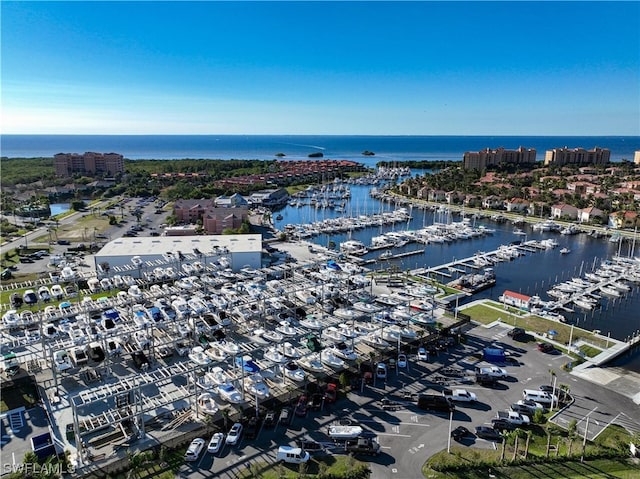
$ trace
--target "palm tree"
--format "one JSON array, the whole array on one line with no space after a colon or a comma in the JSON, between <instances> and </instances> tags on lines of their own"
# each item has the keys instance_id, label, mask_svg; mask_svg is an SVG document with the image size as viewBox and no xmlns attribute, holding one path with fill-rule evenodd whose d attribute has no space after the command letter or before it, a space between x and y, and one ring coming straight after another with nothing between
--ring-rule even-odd
<instances>
[{"instance_id":1,"label":"palm tree","mask_svg":"<svg viewBox=\"0 0 640 479\"><path fill-rule=\"evenodd\" d=\"M153 459L153 453L150 451L145 451L132 454L128 451L127 455L129 463L129 469L126 475L127 479L134 479L141 476L139 475L144 469Z\"/></svg>"}]
</instances>

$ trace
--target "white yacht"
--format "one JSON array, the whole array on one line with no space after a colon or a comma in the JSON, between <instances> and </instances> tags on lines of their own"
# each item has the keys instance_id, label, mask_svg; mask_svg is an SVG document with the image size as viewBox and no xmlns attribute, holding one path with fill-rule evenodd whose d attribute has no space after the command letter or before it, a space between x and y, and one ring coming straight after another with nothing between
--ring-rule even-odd
<instances>
[{"instance_id":1,"label":"white yacht","mask_svg":"<svg viewBox=\"0 0 640 479\"><path fill-rule=\"evenodd\" d=\"M330 326L323 330L322 334L322 338L337 342L341 342L346 339L344 335L334 326Z\"/></svg>"},{"instance_id":2,"label":"white yacht","mask_svg":"<svg viewBox=\"0 0 640 479\"><path fill-rule=\"evenodd\" d=\"M220 410L212 394L207 392L200 395L197 399L199 409L205 413L210 415L214 415Z\"/></svg>"},{"instance_id":3,"label":"white yacht","mask_svg":"<svg viewBox=\"0 0 640 479\"><path fill-rule=\"evenodd\" d=\"M211 362L211 358L205 353L204 349L200 346L195 346L188 355L189 359L194 363L199 366L208 366Z\"/></svg>"},{"instance_id":4,"label":"white yacht","mask_svg":"<svg viewBox=\"0 0 640 479\"><path fill-rule=\"evenodd\" d=\"M305 372L301 369L297 363L292 361L284 365L284 372L285 376L295 381L299 382L304 381L305 377Z\"/></svg>"},{"instance_id":5,"label":"white yacht","mask_svg":"<svg viewBox=\"0 0 640 479\"><path fill-rule=\"evenodd\" d=\"M282 351L285 357L296 359L301 357L302 355L299 349L295 347L289 342L286 342L283 344Z\"/></svg>"},{"instance_id":6,"label":"white yacht","mask_svg":"<svg viewBox=\"0 0 640 479\"><path fill-rule=\"evenodd\" d=\"M242 393L236 389L234 385L229 382L218 386L218 393L221 399L234 404L238 404L243 402Z\"/></svg>"},{"instance_id":7,"label":"white yacht","mask_svg":"<svg viewBox=\"0 0 640 479\"><path fill-rule=\"evenodd\" d=\"M287 358L279 351L277 347L268 347L264 352L263 357L268 360L272 361L276 363L283 363L287 361Z\"/></svg>"},{"instance_id":8,"label":"white yacht","mask_svg":"<svg viewBox=\"0 0 640 479\"><path fill-rule=\"evenodd\" d=\"M356 353L343 342L339 343L335 343L330 349L335 355L345 360L353 361L357 360L358 356Z\"/></svg>"},{"instance_id":9,"label":"white yacht","mask_svg":"<svg viewBox=\"0 0 640 479\"><path fill-rule=\"evenodd\" d=\"M318 330L323 329L324 326L322 322L317 319L314 315L307 315L304 319L300 321L300 325L307 328L315 330Z\"/></svg>"},{"instance_id":10,"label":"white yacht","mask_svg":"<svg viewBox=\"0 0 640 479\"><path fill-rule=\"evenodd\" d=\"M277 327L275 328L276 330L277 331L283 335L288 336L294 336L298 333L297 332L294 327L292 327L290 323L287 321L281 321Z\"/></svg>"}]
</instances>

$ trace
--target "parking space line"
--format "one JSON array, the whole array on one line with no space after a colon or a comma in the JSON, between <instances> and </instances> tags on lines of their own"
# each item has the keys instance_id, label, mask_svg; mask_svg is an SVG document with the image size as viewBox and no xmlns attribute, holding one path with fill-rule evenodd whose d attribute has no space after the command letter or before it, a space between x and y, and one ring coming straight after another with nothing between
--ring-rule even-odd
<instances>
[{"instance_id":1,"label":"parking space line","mask_svg":"<svg viewBox=\"0 0 640 479\"><path fill-rule=\"evenodd\" d=\"M586 420L587 416L588 417L594 412L598 409L598 406L595 407L581 419L576 423L576 426L580 424L581 422Z\"/></svg>"},{"instance_id":2,"label":"parking space line","mask_svg":"<svg viewBox=\"0 0 640 479\"><path fill-rule=\"evenodd\" d=\"M413 437L411 435L407 435L394 433L386 433L378 432L375 434L380 435L398 437L405 437L409 438Z\"/></svg>"}]
</instances>

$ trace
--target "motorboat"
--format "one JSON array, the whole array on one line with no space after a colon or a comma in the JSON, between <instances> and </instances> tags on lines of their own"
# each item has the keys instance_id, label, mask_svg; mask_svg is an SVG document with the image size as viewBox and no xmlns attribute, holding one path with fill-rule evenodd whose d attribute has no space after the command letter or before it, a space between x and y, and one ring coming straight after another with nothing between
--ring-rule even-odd
<instances>
[{"instance_id":1,"label":"motorboat","mask_svg":"<svg viewBox=\"0 0 640 479\"><path fill-rule=\"evenodd\" d=\"M568 254L572 251L569 248L565 247L564 247L559 250L560 254Z\"/></svg>"},{"instance_id":2,"label":"motorboat","mask_svg":"<svg viewBox=\"0 0 640 479\"><path fill-rule=\"evenodd\" d=\"M609 296L617 298L622 296L622 293L617 289L611 286L602 286L599 288L602 293Z\"/></svg>"},{"instance_id":3,"label":"motorboat","mask_svg":"<svg viewBox=\"0 0 640 479\"><path fill-rule=\"evenodd\" d=\"M20 322L20 317L17 311L18 310L8 310L7 312L3 314L2 319L3 324L8 327L12 327L17 326Z\"/></svg>"},{"instance_id":4,"label":"motorboat","mask_svg":"<svg viewBox=\"0 0 640 479\"><path fill-rule=\"evenodd\" d=\"M43 334L45 338L52 339L58 337L59 333L59 329L58 328L54 323L51 322L43 324Z\"/></svg>"},{"instance_id":5,"label":"motorboat","mask_svg":"<svg viewBox=\"0 0 640 479\"><path fill-rule=\"evenodd\" d=\"M362 435L364 429L360 426L344 425L332 425L328 427L328 434L331 439L336 440L342 440L353 439L358 437Z\"/></svg>"},{"instance_id":6,"label":"motorboat","mask_svg":"<svg viewBox=\"0 0 640 479\"><path fill-rule=\"evenodd\" d=\"M304 319L299 322L300 325L307 328L315 330L319 330L324 328L324 326L322 322L317 319L314 315L307 315Z\"/></svg>"},{"instance_id":7,"label":"motorboat","mask_svg":"<svg viewBox=\"0 0 640 479\"><path fill-rule=\"evenodd\" d=\"M380 311L381 308L372 303L361 301L357 301L351 306L355 310L367 314L372 314Z\"/></svg>"},{"instance_id":8,"label":"motorboat","mask_svg":"<svg viewBox=\"0 0 640 479\"><path fill-rule=\"evenodd\" d=\"M401 340L400 339L400 335L399 331L392 330L391 327L387 327L389 328L383 328L381 335L384 340L396 343Z\"/></svg>"},{"instance_id":9,"label":"motorboat","mask_svg":"<svg viewBox=\"0 0 640 479\"><path fill-rule=\"evenodd\" d=\"M296 329L293 327L291 325L288 321L281 321L277 327L275 328L276 330L277 331L283 335L288 336L295 336L297 333Z\"/></svg>"},{"instance_id":10,"label":"motorboat","mask_svg":"<svg viewBox=\"0 0 640 479\"><path fill-rule=\"evenodd\" d=\"M334 310L333 315L341 319L348 320L353 320L360 316L361 314L353 309L349 308L338 308Z\"/></svg>"},{"instance_id":11,"label":"motorboat","mask_svg":"<svg viewBox=\"0 0 640 479\"><path fill-rule=\"evenodd\" d=\"M271 347L264 350L263 357L268 360L272 361L276 363L283 363L287 361L287 358L275 347Z\"/></svg>"},{"instance_id":12,"label":"motorboat","mask_svg":"<svg viewBox=\"0 0 640 479\"><path fill-rule=\"evenodd\" d=\"M345 367L345 363L343 359L334 354L330 348L321 351L320 356L322 363L334 369L342 369Z\"/></svg>"},{"instance_id":13,"label":"motorboat","mask_svg":"<svg viewBox=\"0 0 640 479\"><path fill-rule=\"evenodd\" d=\"M188 317L191 313L191 309L189 307L188 303L184 297L178 297L172 301L171 306L176 312L179 319L184 319Z\"/></svg>"},{"instance_id":14,"label":"motorboat","mask_svg":"<svg viewBox=\"0 0 640 479\"><path fill-rule=\"evenodd\" d=\"M51 294L49 288L43 285L44 286L39 287L38 290L38 295L41 301L43 302L47 302L51 301Z\"/></svg>"},{"instance_id":15,"label":"motorboat","mask_svg":"<svg viewBox=\"0 0 640 479\"><path fill-rule=\"evenodd\" d=\"M112 357L119 356L122 352L122 345L119 339L115 338L109 338L106 342L106 344L107 354Z\"/></svg>"},{"instance_id":16,"label":"motorboat","mask_svg":"<svg viewBox=\"0 0 640 479\"><path fill-rule=\"evenodd\" d=\"M113 290L113 284L111 280L108 278L106 277L100 280L100 288L105 291L110 291L112 288Z\"/></svg>"},{"instance_id":17,"label":"motorboat","mask_svg":"<svg viewBox=\"0 0 640 479\"><path fill-rule=\"evenodd\" d=\"M244 400L240 391L231 383L227 382L218 386L218 393L220 398L230 403L237 404L242 403Z\"/></svg>"},{"instance_id":18,"label":"motorboat","mask_svg":"<svg viewBox=\"0 0 640 479\"><path fill-rule=\"evenodd\" d=\"M372 321L378 322L386 324L396 324L396 319L392 318L389 311L381 311L377 313L376 313L371 317Z\"/></svg>"},{"instance_id":19,"label":"motorboat","mask_svg":"<svg viewBox=\"0 0 640 479\"><path fill-rule=\"evenodd\" d=\"M322 338L331 340L336 342L340 342L346 339L344 335L334 326L330 326L323 330L322 334Z\"/></svg>"},{"instance_id":20,"label":"motorboat","mask_svg":"<svg viewBox=\"0 0 640 479\"><path fill-rule=\"evenodd\" d=\"M195 346L188 355L189 359L194 363L199 366L208 366L211 362L211 358L205 353L204 349L200 346Z\"/></svg>"},{"instance_id":21,"label":"motorboat","mask_svg":"<svg viewBox=\"0 0 640 479\"><path fill-rule=\"evenodd\" d=\"M410 307L410 308L421 311L426 311L426 312L430 311L434 309L434 305L430 301L423 299L414 299L409 303Z\"/></svg>"},{"instance_id":22,"label":"motorboat","mask_svg":"<svg viewBox=\"0 0 640 479\"><path fill-rule=\"evenodd\" d=\"M291 358L296 359L301 357L302 355L299 349L295 347L289 342L285 342L283 345L283 353L287 358Z\"/></svg>"},{"instance_id":23,"label":"motorboat","mask_svg":"<svg viewBox=\"0 0 640 479\"><path fill-rule=\"evenodd\" d=\"M151 345L151 342L148 334L144 331L135 331L132 336L132 340L137 349L143 350L144 349L149 349Z\"/></svg>"},{"instance_id":24,"label":"motorboat","mask_svg":"<svg viewBox=\"0 0 640 479\"><path fill-rule=\"evenodd\" d=\"M305 304L310 305L315 304L316 302L316 298L310 291L304 290L298 290L295 294L298 299Z\"/></svg>"},{"instance_id":25,"label":"motorboat","mask_svg":"<svg viewBox=\"0 0 640 479\"><path fill-rule=\"evenodd\" d=\"M299 382L304 381L305 377L305 373L299 366L296 362L292 361L284 365L284 372L285 376L295 381Z\"/></svg>"},{"instance_id":26,"label":"motorboat","mask_svg":"<svg viewBox=\"0 0 640 479\"><path fill-rule=\"evenodd\" d=\"M255 363L250 355L245 355L241 357L239 356L235 357L235 362L236 366L243 367L244 371L250 373L257 373L260 371L260 367Z\"/></svg>"},{"instance_id":27,"label":"motorboat","mask_svg":"<svg viewBox=\"0 0 640 479\"><path fill-rule=\"evenodd\" d=\"M143 294L139 287L139 286L134 284L128 288L127 293L134 300L138 301L143 299Z\"/></svg>"},{"instance_id":28,"label":"motorboat","mask_svg":"<svg viewBox=\"0 0 640 479\"><path fill-rule=\"evenodd\" d=\"M270 329L258 329L254 332L256 336L261 337L271 342L278 343L284 339L284 336L277 331Z\"/></svg>"},{"instance_id":29,"label":"motorboat","mask_svg":"<svg viewBox=\"0 0 640 479\"><path fill-rule=\"evenodd\" d=\"M299 359L298 363L302 368L312 372L324 372L325 369L321 360L319 353L313 353Z\"/></svg>"},{"instance_id":30,"label":"motorboat","mask_svg":"<svg viewBox=\"0 0 640 479\"><path fill-rule=\"evenodd\" d=\"M406 339L411 341L417 339L417 333L413 330L409 328L398 325L395 325L388 328L388 330L393 332L399 334L401 338Z\"/></svg>"},{"instance_id":31,"label":"motorboat","mask_svg":"<svg viewBox=\"0 0 640 479\"><path fill-rule=\"evenodd\" d=\"M338 327L340 333L345 337L350 339L353 338L358 337L359 335L355 330L355 329L350 326L346 324L339 324Z\"/></svg>"},{"instance_id":32,"label":"motorboat","mask_svg":"<svg viewBox=\"0 0 640 479\"><path fill-rule=\"evenodd\" d=\"M240 352L240 348L239 345L231 341L225 339L217 342L218 347L224 351L226 353L230 355L236 355Z\"/></svg>"},{"instance_id":33,"label":"motorboat","mask_svg":"<svg viewBox=\"0 0 640 479\"><path fill-rule=\"evenodd\" d=\"M206 392L198 396L197 401L199 409L206 414L214 415L220 410L215 400L214 396L210 393Z\"/></svg>"},{"instance_id":34,"label":"motorboat","mask_svg":"<svg viewBox=\"0 0 640 479\"><path fill-rule=\"evenodd\" d=\"M362 337L362 341L371 346L375 348L385 349L390 347L390 343L386 341L377 334L371 333Z\"/></svg>"},{"instance_id":35,"label":"motorboat","mask_svg":"<svg viewBox=\"0 0 640 479\"><path fill-rule=\"evenodd\" d=\"M343 342L339 343L335 343L330 349L335 355L345 360L353 361L357 360L358 356L356 353Z\"/></svg>"},{"instance_id":36,"label":"motorboat","mask_svg":"<svg viewBox=\"0 0 640 479\"><path fill-rule=\"evenodd\" d=\"M61 372L74 368L70 357L68 351L64 350L57 350L53 355L54 367L57 372Z\"/></svg>"},{"instance_id":37,"label":"motorboat","mask_svg":"<svg viewBox=\"0 0 640 479\"><path fill-rule=\"evenodd\" d=\"M53 284L55 285L52 285L50 290L51 294L51 296L54 300L58 301L64 298L65 295L62 286L58 284Z\"/></svg>"},{"instance_id":38,"label":"motorboat","mask_svg":"<svg viewBox=\"0 0 640 479\"><path fill-rule=\"evenodd\" d=\"M255 397L259 399L266 399L270 394L269 388L264 381L264 378L258 373L254 373L244 378L244 388L246 392Z\"/></svg>"},{"instance_id":39,"label":"motorboat","mask_svg":"<svg viewBox=\"0 0 640 479\"><path fill-rule=\"evenodd\" d=\"M204 373L204 377L207 383L217 386L231 382L231 378L223 368L219 366L213 366L209 372Z\"/></svg>"},{"instance_id":40,"label":"motorboat","mask_svg":"<svg viewBox=\"0 0 640 479\"><path fill-rule=\"evenodd\" d=\"M227 354L215 343L213 343L205 350L205 354L213 361L218 362L223 361L227 358Z\"/></svg>"}]
</instances>

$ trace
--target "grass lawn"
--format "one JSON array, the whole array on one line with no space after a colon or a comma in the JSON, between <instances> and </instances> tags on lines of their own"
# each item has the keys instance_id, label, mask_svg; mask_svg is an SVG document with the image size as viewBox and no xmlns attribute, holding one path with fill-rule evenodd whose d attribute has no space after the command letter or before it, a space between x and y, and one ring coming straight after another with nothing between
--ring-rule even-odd
<instances>
[{"instance_id":1,"label":"grass lawn","mask_svg":"<svg viewBox=\"0 0 640 479\"><path fill-rule=\"evenodd\" d=\"M573 335L571 332L571 326L560 322L550 320L534 315L529 315L521 317L512 314L507 310L502 310L502 304L498 310L482 304L476 305L463 309L462 312L471 316L472 320L485 324L488 324L500 319L506 324L523 328L540 334L548 332L550 330L554 330L558 333L554 339L561 344L568 344L570 337L572 342L582 339L599 347L606 348L606 339L595 337L592 332L576 327L573 328ZM493 303L497 305L500 303Z\"/></svg>"},{"instance_id":2,"label":"grass lawn","mask_svg":"<svg viewBox=\"0 0 640 479\"><path fill-rule=\"evenodd\" d=\"M579 349L585 356L590 357L594 357L601 353L603 351L600 349L592 346L586 345L582 344L584 345L580 345Z\"/></svg>"},{"instance_id":3,"label":"grass lawn","mask_svg":"<svg viewBox=\"0 0 640 479\"><path fill-rule=\"evenodd\" d=\"M495 467L490 469L480 468L465 472L456 471L455 473L440 473L428 470L424 472L425 477L433 479L485 479L490 476L499 479L530 479L534 478L541 479L634 479L640 477L640 467L626 460L620 459L603 459L581 462L577 459L571 462L500 467Z\"/></svg>"},{"instance_id":4,"label":"grass lawn","mask_svg":"<svg viewBox=\"0 0 640 479\"><path fill-rule=\"evenodd\" d=\"M509 466L508 462L514 458L514 435L507 436L504 467L491 465L499 463L502 453L502 446L498 445L497 449L476 449L454 444L450 455L444 449L429 458L423 467L424 477L436 479L455 478L465 479L486 478L490 473L497 478L521 479L540 478L631 478L640 477L640 466L624 459L602 459L579 462L583 439L577 435L570 439L566 430L553 425L534 425L528 429L531 433L528 452L528 460L532 462L537 459L541 464L526 464ZM620 451L627 452L631 435L621 426L608 426L594 442L587 442L586 454ZM439 472L443 465L471 465L468 470L464 469L450 472ZM548 440L547 432L551 434L549 457L558 462L544 464ZM522 461L526 440L525 436L520 436L518 448L519 457ZM561 461L567 457L566 463Z\"/></svg>"}]
</instances>

